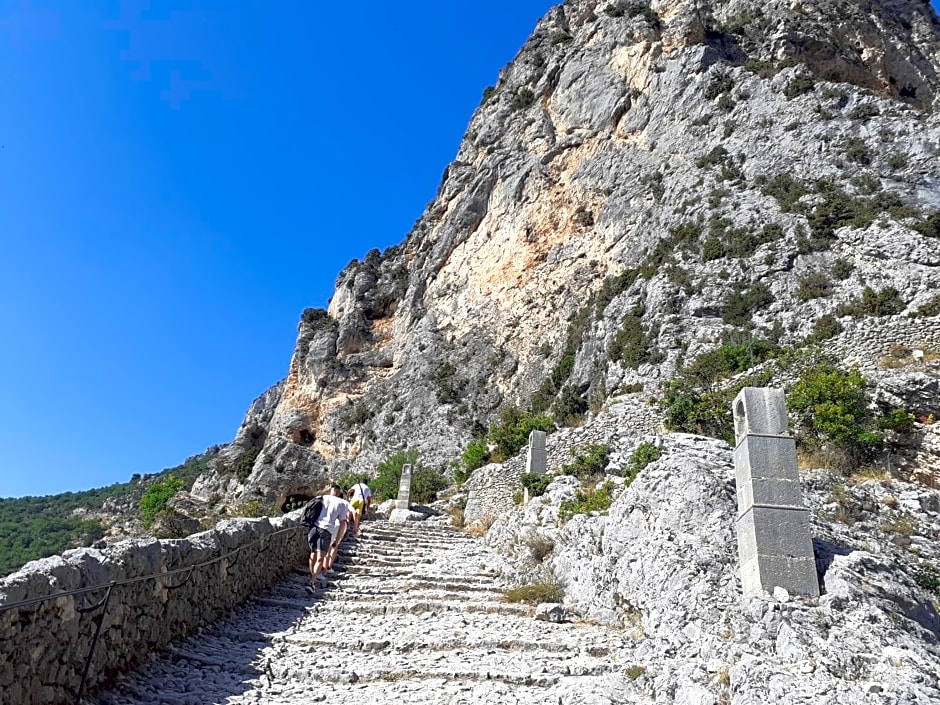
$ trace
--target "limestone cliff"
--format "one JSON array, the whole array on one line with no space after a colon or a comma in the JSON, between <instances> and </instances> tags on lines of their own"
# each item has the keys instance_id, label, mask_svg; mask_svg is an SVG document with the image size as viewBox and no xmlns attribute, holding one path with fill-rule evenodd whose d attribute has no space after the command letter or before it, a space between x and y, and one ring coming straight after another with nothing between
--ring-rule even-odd
<instances>
[{"instance_id":1,"label":"limestone cliff","mask_svg":"<svg viewBox=\"0 0 940 705\"><path fill-rule=\"evenodd\" d=\"M936 313L940 274L940 161L940 20L925 0L668 0L604 2L573 0L552 9L484 96L433 201L400 246L369 253L340 273L328 312L309 309L303 315L289 373L255 424L251 443L240 430L233 457L199 487L224 487L236 500L255 496L282 502L346 468L369 468L393 447L418 447L428 461L451 461L479 427L490 424L505 405L589 408L627 384L653 392L685 361L742 330L787 344L804 339L824 315L834 313L848 331L852 326L851 304L864 293L894 291L891 314ZM251 469L244 483L231 481L237 464Z\"/></svg>"}]
</instances>

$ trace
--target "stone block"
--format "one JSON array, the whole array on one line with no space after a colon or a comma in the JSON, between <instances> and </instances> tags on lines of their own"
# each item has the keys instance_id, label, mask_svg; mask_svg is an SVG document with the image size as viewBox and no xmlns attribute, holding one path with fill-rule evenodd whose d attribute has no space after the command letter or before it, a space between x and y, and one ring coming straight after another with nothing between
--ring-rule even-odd
<instances>
[{"instance_id":1,"label":"stone block","mask_svg":"<svg viewBox=\"0 0 940 705\"><path fill-rule=\"evenodd\" d=\"M738 528L739 554L742 560L753 555L773 555L813 559L813 552L808 510L765 507L756 506L746 513L740 516L737 523Z\"/></svg>"},{"instance_id":2,"label":"stone block","mask_svg":"<svg viewBox=\"0 0 940 705\"><path fill-rule=\"evenodd\" d=\"M738 514L743 515L755 505L784 507L802 509L804 505L796 459L795 440L789 437L752 436L748 435L739 443L734 452Z\"/></svg>"},{"instance_id":3,"label":"stone block","mask_svg":"<svg viewBox=\"0 0 940 705\"><path fill-rule=\"evenodd\" d=\"M739 393L732 403L736 442L740 442L748 434L783 436L789 436L785 396L782 389L745 387Z\"/></svg>"},{"instance_id":4,"label":"stone block","mask_svg":"<svg viewBox=\"0 0 940 705\"><path fill-rule=\"evenodd\" d=\"M408 509L410 506L410 501L413 469L413 465L404 465L400 477L398 496L396 502L396 507L402 509Z\"/></svg>"},{"instance_id":5,"label":"stone block","mask_svg":"<svg viewBox=\"0 0 940 705\"><path fill-rule=\"evenodd\" d=\"M774 592L774 588L783 588L791 595L799 595L807 597L819 597L819 591L815 560L776 556L756 556L741 565L742 590L745 595L755 596Z\"/></svg>"},{"instance_id":6,"label":"stone block","mask_svg":"<svg viewBox=\"0 0 940 705\"><path fill-rule=\"evenodd\" d=\"M745 594L753 595L772 591L776 587L781 587L793 594L817 597L819 593L814 554L809 526L809 512L804 509L789 509L765 507L755 507L738 518L737 529L739 558L741 565L742 584Z\"/></svg>"},{"instance_id":7,"label":"stone block","mask_svg":"<svg viewBox=\"0 0 940 705\"><path fill-rule=\"evenodd\" d=\"M537 430L530 431L526 465L526 472L536 474L544 474L547 470L546 432Z\"/></svg>"}]
</instances>

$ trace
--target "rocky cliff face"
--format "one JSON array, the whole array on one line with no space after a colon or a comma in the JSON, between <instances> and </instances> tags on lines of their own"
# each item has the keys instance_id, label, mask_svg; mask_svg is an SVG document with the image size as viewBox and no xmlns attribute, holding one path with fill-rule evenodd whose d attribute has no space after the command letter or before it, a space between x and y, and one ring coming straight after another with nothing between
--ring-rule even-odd
<instances>
[{"instance_id":1,"label":"rocky cliff face","mask_svg":"<svg viewBox=\"0 0 940 705\"><path fill-rule=\"evenodd\" d=\"M936 492L880 475L854 484L825 470L807 470L802 477L813 516L812 532L823 594L820 598L742 597L734 524L737 516L733 467L727 447L716 440L671 433L661 438L662 456L645 468L628 488L615 490L609 511L578 515L565 523L557 521L563 500L571 500L581 485L575 477L560 475L542 496L496 519L485 539L505 557L500 570L519 584L545 580L562 586L568 619L585 618L620 627L635 643L630 659L636 666L619 702L655 702L698 703L935 702L940 696L935 664L939 657L940 623L934 567L939 558L936 541L940 528L940 501ZM619 473L633 444L619 437L619 419L602 416L587 425L612 445L611 482L624 485Z\"/></svg>"},{"instance_id":2,"label":"rocky cliff face","mask_svg":"<svg viewBox=\"0 0 940 705\"><path fill-rule=\"evenodd\" d=\"M229 458L196 491L224 490L235 501L258 496L281 503L345 469L367 469L396 446L418 447L427 461L448 461L506 405L535 406L565 416L567 406L583 412L628 384L654 393L677 367L731 335L761 336L788 345L804 339L826 313L851 326L853 302L869 287L874 294L895 291L890 314L936 314L940 274L940 117L940 22L925 0L840 1L572 0L551 10L483 98L433 201L400 246L373 251L341 272L328 311L305 311L287 378L246 419ZM236 465L251 472L237 481Z\"/></svg>"}]
</instances>

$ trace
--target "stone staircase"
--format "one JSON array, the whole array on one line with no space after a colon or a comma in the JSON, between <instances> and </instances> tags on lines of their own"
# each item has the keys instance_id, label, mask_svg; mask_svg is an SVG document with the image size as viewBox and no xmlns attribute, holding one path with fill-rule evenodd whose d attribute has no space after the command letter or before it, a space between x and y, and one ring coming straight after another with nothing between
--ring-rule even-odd
<instances>
[{"instance_id":1,"label":"stone staircase","mask_svg":"<svg viewBox=\"0 0 940 705\"><path fill-rule=\"evenodd\" d=\"M121 678L111 689L88 702L98 705L239 705L253 703L280 705L326 702L333 704L444 703L451 705L490 703L553 705L557 703L617 703L642 701L627 677L633 640L628 634L587 623L552 623L533 620L531 607L503 602L504 586L491 568L494 558L481 541L435 522L400 524L372 521L363 523L363 537L345 541L333 575L318 598L308 595L309 574L301 568L266 595L253 598L227 619L160 654L155 654L139 671Z\"/></svg>"}]
</instances>

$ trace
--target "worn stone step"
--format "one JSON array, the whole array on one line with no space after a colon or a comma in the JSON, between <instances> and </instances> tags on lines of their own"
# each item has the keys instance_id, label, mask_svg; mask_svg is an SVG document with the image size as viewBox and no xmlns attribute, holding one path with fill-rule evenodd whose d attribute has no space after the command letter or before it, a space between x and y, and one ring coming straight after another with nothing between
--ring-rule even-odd
<instances>
[{"instance_id":1,"label":"worn stone step","mask_svg":"<svg viewBox=\"0 0 940 705\"><path fill-rule=\"evenodd\" d=\"M386 615L402 613L435 615L444 612L479 613L510 615L531 615L532 607L514 604L489 601L462 601L457 604L441 600L403 600L385 604L370 602L364 602L359 604L356 609L363 614L376 615ZM335 602L330 600L323 600L317 605L321 610L335 608Z\"/></svg>"},{"instance_id":2,"label":"worn stone step","mask_svg":"<svg viewBox=\"0 0 940 705\"><path fill-rule=\"evenodd\" d=\"M504 583L486 567L491 561L488 549L478 540L448 528L425 524L401 525L371 521L364 524L363 537L343 542L332 574L326 576L324 589L314 596L307 591L310 576L305 562L266 594L248 599L230 618L152 658L140 673L121 680L121 685L88 705L202 705L206 703L233 705L284 705L407 702L411 705L447 704L552 705L557 702L587 705L623 702L616 694L623 691L622 671L633 649L632 640L618 632L590 625L558 624L534 621L531 606L502 602Z\"/></svg>"},{"instance_id":3,"label":"worn stone step","mask_svg":"<svg viewBox=\"0 0 940 705\"><path fill-rule=\"evenodd\" d=\"M481 630L461 636L445 637L437 639L412 640L397 638L395 634L388 634L387 638L380 638L382 634L360 635L356 638L328 636L305 632L287 635L283 640L292 644L300 644L308 647L371 653L385 652L398 654L419 651L451 653L457 651L465 653L469 650L489 652L493 651L537 653L544 652L543 656L553 654L572 654L572 644L568 642L541 640L537 632L528 640L485 637ZM605 646L589 645L582 648L585 655L596 657L605 657L612 651ZM355 631L355 621L350 626Z\"/></svg>"}]
</instances>

